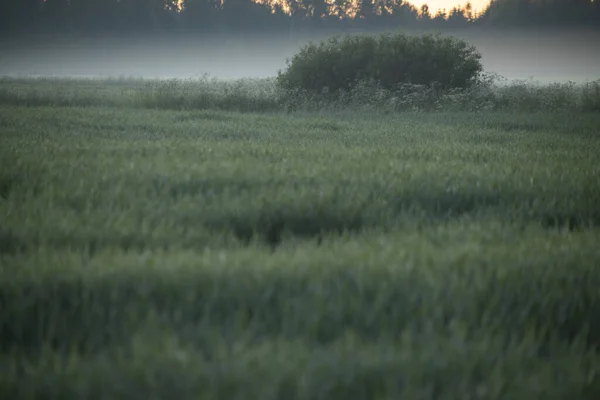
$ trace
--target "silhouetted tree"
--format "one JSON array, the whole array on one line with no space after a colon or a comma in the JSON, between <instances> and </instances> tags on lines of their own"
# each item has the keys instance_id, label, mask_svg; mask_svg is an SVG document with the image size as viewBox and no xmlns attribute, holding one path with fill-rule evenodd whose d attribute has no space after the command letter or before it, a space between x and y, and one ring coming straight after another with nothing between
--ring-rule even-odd
<instances>
[{"instance_id":1,"label":"silhouetted tree","mask_svg":"<svg viewBox=\"0 0 600 400\"><path fill-rule=\"evenodd\" d=\"M447 26L454 28L461 28L466 26L469 22L463 10L459 7L455 7L451 9L451 10L447 18Z\"/></svg>"},{"instance_id":2,"label":"silhouetted tree","mask_svg":"<svg viewBox=\"0 0 600 400\"><path fill-rule=\"evenodd\" d=\"M423 21L428 22L431 20L431 15L429 10L429 6L427 4L423 4L420 9L419 12L419 19Z\"/></svg>"},{"instance_id":3,"label":"silhouetted tree","mask_svg":"<svg viewBox=\"0 0 600 400\"><path fill-rule=\"evenodd\" d=\"M0 32L7 34L17 32L76 33L92 33L115 31L193 30L208 32L217 30L242 31L288 30L292 34L301 28L318 29L324 27L341 30L352 27L362 27L368 29L391 29L410 26L429 26L441 29L463 27L473 24L480 26L545 26L549 27L586 26L600 27L600 0L492 0L488 7L479 15L475 15L471 4L467 3L464 7L454 7L448 12L443 8L434 17L425 3L419 10L405 0L335 0L281 0L276 3L271 0L184 0L180 8L179 0L0 0Z\"/></svg>"},{"instance_id":4,"label":"silhouetted tree","mask_svg":"<svg viewBox=\"0 0 600 400\"><path fill-rule=\"evenodd\" d=\"M220 10L221 16L221 21L228 31L256 31L261 30L268 26L271 15L270 8L266 5L247 0L226 0Z\"/></svg>"},{"instance_id":5,"label":"silhouetted tree","mask_svg":"<svg viewBox=\"0 0 600 400\"><path fill-rule=\"evenodd\" d=\"M444 27L446 23L447 15L446 9L439 9L438 11L432 19L432 22L433 26L440 28Z\"/></svg>"},{"instance_id":6,"label":"silhouetted tree","mask_svg":"<svg viewBox=\"0 0 600 400\"><path fill-rule=\"evenodd\" d=\"M128 5L115 0L69 0L68 14L70 21L69 25L71 30L77 33L94 33L110 31L127 31L134 28L129 25L130 21L123 9Z\"/></svg>"},{"instance_id":7,"label":"silhouetted tree","mask_svg":"<svg viewBox=\"0 0 600 400\"><path fill-rule=\"evenodd\" d=\"M464 7L463 9L463 13L466 18L469 22L472 22L474 19L474 15L472 5L470 2L467 2Z\"/></svg>"},{"instance_id":8,"label":"silhouetted tree","mask_svg":"<svg viewBox=\"0 0 600 400\"><path fill-rule=\"evenodd\" d=\"M600 28L600 14L598 10L598 0L493 0L477 20L478 24L500 26L544 26L551 27L582 26L586 25Z\"/></svg>"},{"instance_id":9,"label":"silhouetted tree","mask_svg":"<svg viewBox=\"0 0 600 400\"><path fill-rule=\"evenodd\" d=\"M69 12L69 0L46 0L42 3L42 7L44 18L44 22L43 24L44 28L53 32L58 32L60 33L68 31L70 27Z\"/></svg>"},{"instance_id":10,"label":"silhouetted tree","mask_svg":"<svg viewBox=\"0 0 600 400\"><path fill-rule=\"evenodd\" d=\"M124 13L131 26L136 30L145 31L168 28L172 19L169 9L173 6L172 1L158 0L120 0L121 7L120 12Z\"/></svg>"},{"instance_id":11,"label":"silhouetted tree","mask_svg":"<svg viewBox=\"0 0 600 400\"><path fill-rule=\"evenodd\" d=\"M397 5L393 8L392 15L398 17L397 20L400 25L414 25L418 22L419 10L411 3L405 2L401 0L397 0Z\"/></svg>"},{"instance_id":12,"label":"silhouetted tree","mask_svg":"<svg viewBox=\"0 0 600 400\"><path fill-rule=\"evenodd\" d=\"M19 0L17 1L3 0L0 3L0 32L6 33L15 32L33 32L37 31L41 28L41 24L43 20L43 4L41 0Z\"/></svg>"},{"instance_id":13,"label":"silhouetted tree","mask_svg":"<svg viewBox=\"0 0 600 400\"><path fill-rule=\"evenodd\" d=\"M182 13L181 19L185 29L197 31L210 31L214 26L214 21L218 12L218 4L216 0L184 0L182 6L181 15Z\"/></svg>"},{"instance_id":14,"label":"silhouetted tree","mask_svg":"<svg viewBox=\"0 0 600 400\"><path fill-rule=\"evenodd\" d=\"M359 4L358 9L356 16L357 21L361 27L368 27L374 23L374 19L376 18L374 0L359 0Z\"/></svg>"}]
</instances>

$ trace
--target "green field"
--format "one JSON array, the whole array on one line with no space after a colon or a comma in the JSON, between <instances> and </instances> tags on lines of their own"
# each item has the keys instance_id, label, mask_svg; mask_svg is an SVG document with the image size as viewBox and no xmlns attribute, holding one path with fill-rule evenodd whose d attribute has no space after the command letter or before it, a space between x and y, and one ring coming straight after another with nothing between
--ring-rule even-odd
<instances>
[{"instance_id":1,"label":"green field","mask_svg":"<svg viewBox=\"0 0 600 400\"><path fill-rule=\"evenodd\" d=\"M211 101L182 103L168 111L160 96L134 93L129 82L104 82L103 90L77 83L0 81L0 391L6 399L415 399L597 400L600 392L600 113L580 111L388 111L339 109L285 112L275 100L240 100L241 88L209 110Z\"/></svg>"}]
</instances>

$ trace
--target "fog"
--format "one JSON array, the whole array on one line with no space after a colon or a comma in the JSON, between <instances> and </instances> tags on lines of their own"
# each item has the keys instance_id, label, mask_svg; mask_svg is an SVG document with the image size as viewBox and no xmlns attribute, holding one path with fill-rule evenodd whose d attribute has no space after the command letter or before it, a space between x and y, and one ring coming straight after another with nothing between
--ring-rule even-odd
<instances>
[{"instance_id":1,"label":"fog","mask_svg":"<svg viewBox=\"0 0 600 400\"><path fill-rule=\"evenodd\" d=\"M278 69L285 67L286 58L291 57L305 42L325 38L325 34L316 35L293 33L284 37L250 36L232 36L206 39L179 36L100 38L74 38L58 37L5 39L0 42L0 76L113 77L172 78L193 78L205 74L219 78L266 77L275 76ZM600 53L597 49L600 42L600 33L582 31L553 33L538 31L488 32L464 31L450 34L464 38L477 47L481 54L485 70L499 74L510 80L519 79L533 79L541 83L570 81L581 82L600 78Z\"/></svg>"}]
</instances>

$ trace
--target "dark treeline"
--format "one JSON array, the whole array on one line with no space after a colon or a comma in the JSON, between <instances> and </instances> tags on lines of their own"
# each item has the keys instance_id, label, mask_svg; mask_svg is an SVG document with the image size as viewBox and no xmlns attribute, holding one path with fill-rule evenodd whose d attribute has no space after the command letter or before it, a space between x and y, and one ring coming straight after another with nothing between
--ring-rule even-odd
<instances>
[{"instance_id":1,"label":"dark treeline","mask_svg":"<svg viewBox=\"0 0 600 400\"><path fill-rule=\"evenodd\" d=\"M565 27L581 26L600 27L600 0L494 0L481 14L475 14L469 4L431 14L426 5L419 9L402 0L226 0L123 0L0 0L0 31L4 34L35 33L73 33L82 34L160 31L190 31L219 32L254 31L259 32L301 29L343 29L347 28L374 29L405 28L454 29L472 26L515 27Z\"/></svg>"}]
</instances>

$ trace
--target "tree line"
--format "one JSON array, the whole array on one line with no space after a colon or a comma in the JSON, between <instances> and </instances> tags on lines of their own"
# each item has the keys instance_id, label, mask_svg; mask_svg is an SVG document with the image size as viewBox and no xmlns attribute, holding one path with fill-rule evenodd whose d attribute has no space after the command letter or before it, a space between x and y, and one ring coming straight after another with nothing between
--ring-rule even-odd
<instances>
[{"instance_id":1,"label":"tree line","mask_svg":"<svg viewBox=\"0 0 600 400\"><path fill-rule=\"evenodd\" d=\"M126 32L171 31L231 32L248 31L261 32L300 29L333 29L356 28L367 29L414 28L454 29L472 26L521 27L541 26L548 27L586 26L600 27L600 0L493 0L483 12L476 14L469 3L432 14L426 4L418 8L403 0L158 0L0 0L0 31L5 34L22 33L75 33L82 34Z\"/></svg>"}]
</instances>

